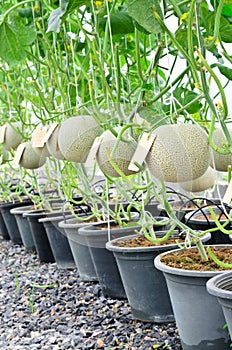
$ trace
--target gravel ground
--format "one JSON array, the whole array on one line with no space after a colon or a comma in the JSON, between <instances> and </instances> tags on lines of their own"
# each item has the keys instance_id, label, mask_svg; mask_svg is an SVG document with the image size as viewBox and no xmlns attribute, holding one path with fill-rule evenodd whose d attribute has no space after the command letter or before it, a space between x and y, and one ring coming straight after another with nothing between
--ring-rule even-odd
<instances>
[{"instance_id":1,"label":"gravel ground","mask_svg":"<svg viewBox=\"0 0 232 350\"><path fill-rule=\"evenodd\" d=\"M161 325L136 321L131 314L129 304L125 301L105 298L98 283L88 283L80 281L77 270L63 270L57 269L56 264L44 264L40 263L35 253L28 253L20 246L0 238L0 331L0 349L5 350L32 350L41 349L45 350L72 349L78 350L87 349L111 350L122 349L141 350L164 349L178 350L182 349L175 324Z\"/></svg>"}]
</instances>

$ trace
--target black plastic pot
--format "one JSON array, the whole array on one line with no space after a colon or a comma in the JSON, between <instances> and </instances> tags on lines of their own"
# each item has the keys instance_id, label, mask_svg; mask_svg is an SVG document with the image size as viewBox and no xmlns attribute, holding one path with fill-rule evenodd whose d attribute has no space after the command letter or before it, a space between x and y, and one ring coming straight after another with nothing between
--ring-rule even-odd
<instances>
[{"instance_id":1,"label":"black plastic pot","mask_svg":"<svg viewBox=\"0 0 232 350\"><path fill-rule=\"evenodd\" d=\"M9 236L7 228L4 221L3 217L1 213L1 210L0 212L0 233L2 237L6 240L10 240L10 236Z\"/></svg>"},{"instance_id":2,"label":"black plastic pot","mask_svg":"<svg viewBox=\"0 0 232 350\"><path fill-rule=\"evenodd\" d=\"M232 342L232 271L228 272L225 272L213 277L207 281L207 290L211 295L216 296L222 308L228 328L231 340Z\"/></svg>"},{"instance_id":3,"label":"black plastic pot","mask_svg":"<svg viewBox=\"0 0 232 350\"><path fill-rule=\"evenodd\" d=\"M31 231L36 251L38 255L40 262L47 262L45 263L51 262L51 263L55 262L55 259L53 253L51 249L50 243L48 239L46 231L42 222L37 221L42 218L46 217L46 213L42 210L34 210L36 211L27 212L22 215L27 218Z\"/></svg>"},{"instance_id":4,"label":"black plastic pot","mask_svg":"<svg viewBox=\"0 0 232 350\"><path fill-rule=\"evenodd\" d=\"M85 237L79 235L79 229L84 226L89 225L89 223L84 221L78 221L76 217L71 219L64 220L59 222L58 226L65 231L68 239L77 269L81 280L88 282L94 282L98 281L98 277L95 269Z\"/></svg>"},{"instance_id":5,"label":"black plastic pot","mask_svg":"<svg viewBox=\"0 0 232 350\"><path fill-rule=\"evenodd\" d=\"M228 333L224 326L226 322L221 308L215 296L210 295L207 291L206 286L207 281L212 277L220 273L220 265L217 271L199 271L176 268L168 266L162 261L162 257L172 253L172 251L162 253L155 258L155 265L157 269L161 270L164 274L167 284L176 322L182 344L183 350L230 350L230 343ZM176 249L179 252L181 260L181 249ZM226 247L223 245L218 245L218 247Z\"/></svg>"},{"instance_id":6,"label":"black plastic pot","mask_svg":"<svg viewBox=\"0 0 232 350\"><path fill-rule=\"evenodd\" d=\"M11 209L10 212L15 218L17 223L18 228L22 239L23 244L26 250L30 251L31 250L35 250L35 247L33 238L30 226L29 225L28 220L23 215L24 213L29 212L34 208L34 207L30 205L28 206L24 206L16 208Z\"/></svg>"},{"instance_id":7,"label":"black plastic pot","mask_svg":"<svg viewBox=\"0 0 232 350\"><path fill-rule=\"evenodd\" d=\"M43 224L46 231L49 242L58 268L63 269L71 269L76 268L76 266L67 236L63 228L58 227L58 223L64 220L64 216L56 216L58 217L42 218L38 221Z\"/></svg>"},{"instance_id":8,"label":"black plastic pot","mask_svg":"<svg viewBox=\"0 0 232 350\"><path fill-rule=\"evenodd\" d=\"M135 230L140 228L140 226L128 227L115 228L113 223L110 224L110 230L104 227L107 225L102 223L94 225L87 226L80 228L79 232L80 236L84 236L88 246L98 278L100 284L103 292L105 296L113 298L121 299L125 299L126 295L116 261L112 252L106 249L106 244L109 240L133 234Z\"/></svg>"},{"instance_id":9,"label":"black plastic pot","mask_svg":"<svg viewBox=\"0 0 232 350\"><path fill-rule=\"evenodd\" d=\"M154 258L163 251L169 250L177 247L177 245L146 247L126 247L116 246L117 242L122 241L126 244L127 241L140 236L136 235L126 237L113 240L106 243L106 248L113 253L117 263L128 300L134 318L142 321L149 322L163 323L168 322L173 322L174 318L171 304L165 280L163 275L161 272L154 268Z\"/></svg>"},{"instance_id":10,"label":"black plastic pot","mask_svg":"<svg viewBox=\"0 0 232 350\"><path fill-rule=\"evenodd\" d=\"M11 209L21 207L27 205L31 205L32 201L30 200L26 200L28 201L16 202L12 202L8 203L0 204L0 211L2 215L9 236L12 242L16 244L23 244L19 229L15 218L10 212Z\"/></svg>"},{"instance_id":11,"label":"black plastic pot","mask_svg":"<svg viewBox=\"0 0 232 350\"><path fill-rule=\"evenodd\" d=\"M209 229L216 228L217 226L214 220L209 218L210 213L209 210L209 205L218 216L218 220L222 225L227 221L223 217L224 213L226 216L232 208L232 207L224 203L224 207L216 201L213 202L208 200L208 204L205 207L199 208L197 210L189 212L185 217L186 221L186 225L190 227L195 230L202 231ZM211 238L208 244L231 244L231 241L228 234L223 233L219 228L211 233ZM227 230L231 230L231 222L225 227Z\"/></svg>"}]
</instances>

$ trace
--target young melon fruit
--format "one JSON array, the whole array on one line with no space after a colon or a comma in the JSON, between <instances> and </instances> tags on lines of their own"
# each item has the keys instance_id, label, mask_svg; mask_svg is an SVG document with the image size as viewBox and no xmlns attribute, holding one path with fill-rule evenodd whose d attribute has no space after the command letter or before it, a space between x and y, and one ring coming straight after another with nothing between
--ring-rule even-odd
<instances>
[{"instance_id":1,"label":"young melon fruit","mask_svg":"<svg viewBox=\"0 0 232 350\"><path fill-rule=\"evenodd\" d=\"M213 186L216 180L215 170L210 167L208 167L208 168L204 174L198 178L194 179L194 180L181 183L180 182L180 186L186 191L191 192L199 192L204 191L208 189Z\"/></svg>"},{"instance_id":2,"label":"young melon fruit","mask_svg":"<svg viewBox=\"0 0 232 350\"><path fill-rule=\"evenodd\" d=\"M210 149L207 135L204 130L197 125L185 124L170 124L168 125L163 125L157 128L154 132L156 138L146 158L147 165L151 173L158 178L168 182L182 182L191 180L199 177L204 174L208 167L210 162Z\"/></svg>"},{"instance_id":3,"label":"young melon fruit","mask_svg":"<svg viewBox=\"0 0 232 350\"><path fill-rule=\"evenodd\" d=\"M232 165L232 155L230 154L221 154L213 150L213 155L214 159L215 169L219 171L225 172L228 170L228 166L231 165ZM221 129L216 129L214 133L213 134L213 141L214 145L221 149L223 148L223 144L227 143L227 141L226 137ZM232 137L232 128L230 128L228 129ZM213 167L213 163L212 161L212 165Z\"/></svg>"},{"instance_id":4,"label":"young melon fruit","mask_svg":"<svg viewBox=\"0 0 232 350\"><path fill-rule=\"evenodd\" d=\"M82 163L86 161L88 155L92 145L96 137L102 133L102 129L97 123L92 116L84 115L70 118L61 123L60 129L58 135L58 145L61 152L66 160Z\"/></svg>"},{"instance_id":5,"label":"young melon fruit","mask_svg":"<svg viewBox=\"0 0 232 350\"><path fill-rule=\"evenodd\" d=\"M16 149L22 140L22 135L18 132L15 130L22 130L22 128L21 123L17 122L15 122L11 124L13 125L7 124L6 123L5 135L3 145L5 149L9 151L12 149Z\"/></svg>"},{"instance_id":6,"label":"young melon fruit","mask_svg":"<svg viewBox=\"0 0 232 350\"><path fill-rule=\"evenodd\" d=\"M26 142L22 144L25 145L25 149L24 149L19 165L27 169L36 169L44 165L45 162L47 158L42 155L43 156L39 156L35 151L33 147L31 142Z\"/></svg>"},{"instance_id":7,"label":"young melon fruit","mask_svg":"<svg viewBox=\"0 0 232 350\"><path fill-rule=\"evenodd\" d=\"M111 154L114 148L116 142L116 138L109 129L102 134L102 141L98 150L96 157L97 162L102 172L110 176L115 177L120 177L120 174L116 170L110 163L109 159L111 159L119 168L126 176L136 173L128 169L130 163L133 155L135 151L135 146L130 142L120 141L114 153L115 154ZM128 131L126 131L122 137L128 140ZM115 130L117 133L121 131L121 127L116 127Z\"/></svg>"},{"instance_id":8,"label":"young melon fruit","mask_svg":"<svg viewBox=\"0 0 232 350\"><path fill-rule=\"evenodd\" d=\"M50 155L59 160L64 160L64 156L63 155L59 149L58 142L58 135L60 127L58 124L57 126L50 137L46 143L47 148L50 154Z\"/></svg>"}]
</instances>

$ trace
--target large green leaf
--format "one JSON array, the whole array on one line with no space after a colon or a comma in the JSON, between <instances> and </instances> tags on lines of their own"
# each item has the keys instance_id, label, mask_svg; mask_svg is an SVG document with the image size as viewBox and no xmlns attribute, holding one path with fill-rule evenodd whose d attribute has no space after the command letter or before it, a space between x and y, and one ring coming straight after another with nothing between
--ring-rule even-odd
<instances>
[{"instance_id":1,"label":"large green leaf","mask_svg":"<svg viewBox=\"0 0 232 350\"><path fill-rule=\"evenodd\" d=\"M0 24L0 57L9 64L13 65L17 64L25 59L26 55L24 48L21 44L20 37L19 37L17 32L15 32L14 27L9 24L10 23L4 22Z\"/></svg>"},{"instance_id":2,"label":"large green leaf","mask_svg":"<svg viewBox=\"0 0 232 350\"><path fill-rule=\"evenodd\" d=\"M36 32L34 26L25 26L21 21L19 17L16 16L11 18L13 19L11 23L5 21L0 24L0 57L10 65L15 65L21 62L25 59L26 55L25 47L32 44L36 37Z\"/></svg>"},{"instance_id":3,"label":"large green leaf","mask_svg":"<svg viewBox=\"0 0 232 350\"><path fill-rule=\"evenodd\" d=\"M224 3L222 10L222 15L229 17L231 17L232 15L232 1L230 0L225 0ZM213 7L216 8L217 8L218 4L219 4L219 0L216 1L216 4L215 1L216 0L211 0L210 2Z\"/></svg>"},{"instance_id":4,"label":"large green leaf","mask_svg":"<svg viewBox=\"0 0 232 350\"><path fill-rule=\"evenodd\" d=\"M134 32L134 26L132 18L126 12L122 11L117 11L116 13L111 15L110 18L111 31L113 35L118 34L126 34ZM102 29L105 30L107 19L106 17L100 19L99 24Z\"/></svg>"},{"instance_id":5,"label":"large green leaf","mask_svg":"<svg viewBox=\"0 0 232 350\"><path fill-rule=\"evenodd\" d=\"M215 20L215 14L211 11L209 11L208 7L202 5L201 6L201 25L205 28L206 32L204 34L205 37L213 36L214 32ZM220 20L220 26L219 30L221 39L223 42L230 43L232 42L232 25L227 18L222 16Z\"/></svg>"},{"instance_id":6,"label":"large green leaf","mask_svg":"<svg viewBox=\"0 0 232 350\"><path fill-rule=\"evenodd\" d=\"M158 22L153 13L153 11L157 12L161 18L163 17L161 8L158 0L127 0L128 8L128 12L130 16L134 19L144 28L150 33L156 33L161 31L161 28Z\"/></svg>"}]
</instances>

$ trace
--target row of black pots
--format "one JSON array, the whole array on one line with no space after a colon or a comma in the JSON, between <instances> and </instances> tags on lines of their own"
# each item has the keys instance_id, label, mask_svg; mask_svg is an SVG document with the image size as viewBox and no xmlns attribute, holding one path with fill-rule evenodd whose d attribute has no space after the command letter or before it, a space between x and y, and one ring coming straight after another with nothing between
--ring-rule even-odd
<instances>
[{"instance_id":1,"label":"row of black pots","mask_svg":"<svg viewBox=\"0 0 232 350\"><path fill-rule=\"evenodd\" d=\"M120 234L117 230L113 233L114 228L111 227L109 238L107 229L103 229L101 224L91 225L93 226L85 225L80 228L74 233L76 225L74 219L69 219L66 224L73 230L72 238L77 243L88 247L97 276L105 294L114 298L120 298L127 297L134 318L142 321L160 323L176 321L176 316L178 312L172 308L173 303L169 296L169 292L166 283L166 278L159 268L154 267L154 259L158 258L161 254L177 248L176 244L166 246L131 248L120 247L113 244L117 241L126 241L138 235L131 235L138 228L130 228L128 236ZM185 285L180 274L177 274L177 280L173 283L178 285L175 290L179 298L178 303L183 306L179 308L179 314L183 316L181 323L178 318L178 326L180 331L183 349L188 350L196 349L229 350L229 338L224 328L225 320L222 311L217 305L212 308L215 303L215 298L210 298L206 297L206 281L217 273L215 272L199 274L199 281L187 274L187 284ZM201 331L195 325L200 324ZM164 235L165 231L156 234ZM207 326L205 330L203 326L205 322ZM210 235L204 238L209 239ZM207 327L211 329L209 333ZM185 330L188 334L186 337ZM178 230L175 234L179 234ZM188 322L184 319L188 318ZM119 295L119 290L122 291Z\"/></svg>"},{"instance_id":2,"label":"row of black pots","mask_svg":"<svg viewBox=\"0 0 232 350\"><path fill-rule=\"evenodd\" d=\"M26 205L31 205L33 204L31 200L28 200L24 201L18 201L6 203L1 203L0 208L0 228L1 234L5 239L10 240L14 243L17 244L23 244L21 235L20 234L18 226L15 218L11 216L10 210L17 207L22 207Z\"/></svg>"},{"instance_id":3,"label":"row of black pots","mask_svg":"<svg viewBox=\"0 0 232 350\"><path fill-rule=\"evenodd\" d=\"M129 236L136 231L139 227L132 227L127 232L115 230L111 227L110 231L101 227L102 224L89 226L90 224L76 223L76 219L71 218L58 224L59 229L64 229L60 232L69 242L75 262L80 258L80 248L84 247L86 252L89 254L88 259L92 264L95 275L89 277L99 281L102 286L103 291L106 295L114 298L123 298L127 297L134 317L143 321L162 322L169 322L174 320L173 312L163 273L157 269L154 270L154 258L160 255L163 251L173 249L177 247L176 245L170 246L163 246L144 248L138 250L131 248L128 251L112 248L111 243L115 239L127 235ZM225 342L225 334L220 334L221 339L215 339L213 347L208 347L209 340L203 338L198 334L195 338L191 335L186 341L183 336L182 343L184 349L189 350L195 348L196 337L206 340L202 345L197 344L196 350L206 349L219 350L228 349L228 342ZM185 327L188 324L187 330L193 328L194 323L183 321ZM188 312L188 303L191 302L187 297L187 301L182 303ZM217 319L224 320L216 307ZM79 245L76 260L74 254L76 245ZM177 294L181 296L183 292L183 286L181 286L182 290ZM207 307L204 313L208 315L207 309L210 305L206 303ZM88 280L88 276L83 274L83 279ZM39 221L42 223L46 218L42 217ZM199 298L205 301L205 294ZM209 334L211 341L213 336L211 331ZM51 227L57 226L58 221L54 220L57 223ZM96 239L96 229L98 233L98 237ZM183 311L179 312L187 317ZM184 301L182 296L179 302ZM205 323L205 315L202 322ZM131 278L135 276L135 281ZM193 320L197 319L193 316Z\"/></svg>"}]
</instances>

